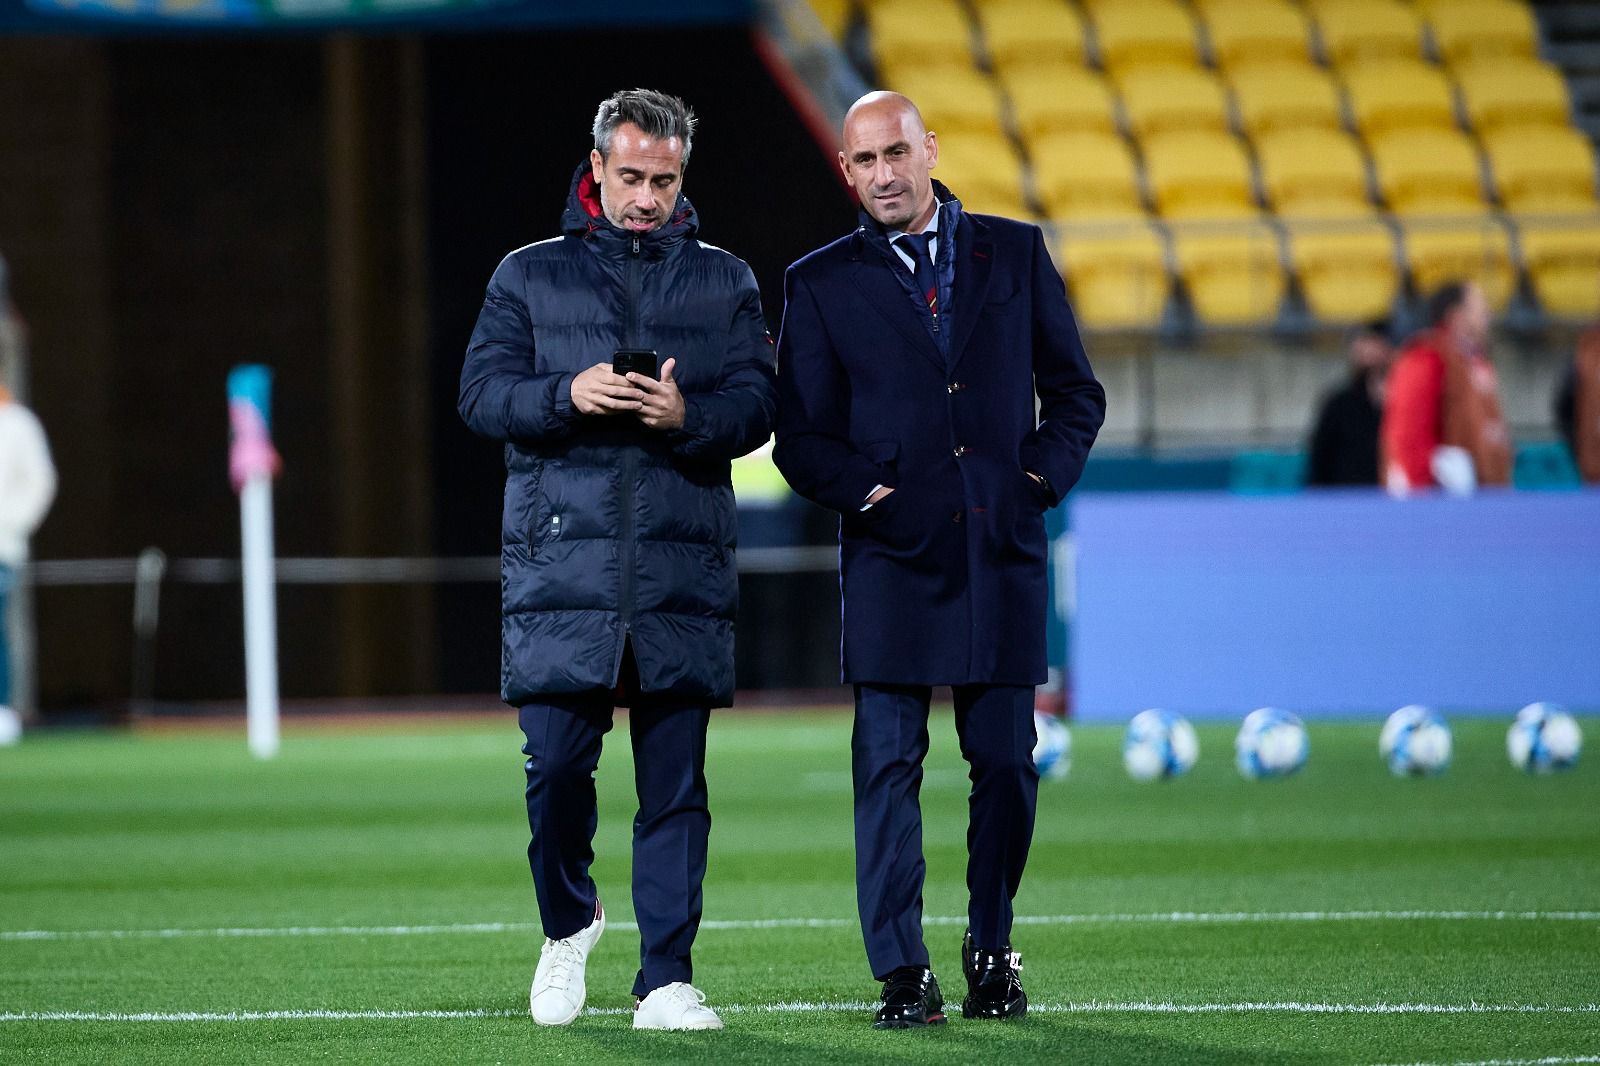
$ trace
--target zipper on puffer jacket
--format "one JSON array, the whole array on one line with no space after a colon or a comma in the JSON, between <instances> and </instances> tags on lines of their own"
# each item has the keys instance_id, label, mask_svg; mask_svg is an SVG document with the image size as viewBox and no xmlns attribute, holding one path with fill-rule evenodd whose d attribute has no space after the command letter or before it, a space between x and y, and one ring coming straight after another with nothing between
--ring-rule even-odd
<instances>
[{"instance_id":1,"label":"zipper on puffer jacket","mask_svg":"<svg viewBox=\"0 0 1600 1066\"><path fill-rule=\"evenodd\" d=\"M637 468L637 451L632 445L623 445L620 478L620 502L619 561L620 569L619 614L622 624L622 638L619 642L613 671L614 677L620 678L621 663L630 634L634 611L636 557L634 503ZM630 237L626 274L624 347L639 347L639 305L642 243L639 234Z\"/></svg>"}]
</instances>

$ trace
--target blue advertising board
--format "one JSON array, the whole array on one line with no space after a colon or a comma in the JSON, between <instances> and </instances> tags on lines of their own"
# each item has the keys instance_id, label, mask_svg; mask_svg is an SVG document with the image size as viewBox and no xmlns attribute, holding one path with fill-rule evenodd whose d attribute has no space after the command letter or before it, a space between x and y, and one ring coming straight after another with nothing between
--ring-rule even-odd
<instances>
[{"instance_id":1,"label":"blue advertising board","mask_svg":"<svg viewBox=\"0 0 1600 1066\"><path fill-rule=\"evenodd\" d=\"M1600 709L1600 492L1494 492L1467 499L1436 497L1393 500L1374 490L1259 497L1214 493L1082 494L1071 504L1076 571L1071 663L1075 711L1083 720L1121 720L1146 707L1163 707L1195 717L1236 716L1266 704L1316 716L1372 716L1415 701L1455 713L1508 713L1531 701L1550 700L1583 712Z\"/></svg>"}]
</instances>

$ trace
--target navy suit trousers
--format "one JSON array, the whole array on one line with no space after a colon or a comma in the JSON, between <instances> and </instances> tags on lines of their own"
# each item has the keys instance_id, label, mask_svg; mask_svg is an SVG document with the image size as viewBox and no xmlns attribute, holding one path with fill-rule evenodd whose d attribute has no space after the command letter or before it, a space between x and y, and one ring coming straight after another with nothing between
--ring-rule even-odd
<instances>
[{"instance_id":1,"label":"navy suit trousers","mask_svg":"<svg viewBox=\"0 0 1600 1066\"><path fill-rule=\"evenodd\" d=\"M901 966L927 966L930 962L922 931L922 892L925 876L919 796L927 747L931 687L858 684L852 744L858 905L867 954L874 976L881 980ZM1033 832L1039 776L1032 758L1035 736L1032 686L963 685L953 688L957 734L970 776L968 851L969 926L976 945L994 951L1010 943L1012 903L1021 881Z\"/></svg>"},{"instance_id":2,"label":"navy suit trousers","mask_svg":"<svg viewBox=\"0 0 1600 1066\"><path fill-rule=\"evenodd\" d=\"M692 980L691 950L700 922L710 823L704 767L708 708L652 707L646 698L637 698L629 716L639 806L634 820L633 901L641 938L641 963L632 992L639 997L672 982ZM598 818L594 777L604 736L612 727L614 693L598 690L591 695L549 698L560 702L527 704L520 708L519 721L525 736L526 799L531 835L528 855L545 935L556 940L575 934L592 922L598 892L589 872L594 856L592 844Z\"/></svg>"}]
</instances>

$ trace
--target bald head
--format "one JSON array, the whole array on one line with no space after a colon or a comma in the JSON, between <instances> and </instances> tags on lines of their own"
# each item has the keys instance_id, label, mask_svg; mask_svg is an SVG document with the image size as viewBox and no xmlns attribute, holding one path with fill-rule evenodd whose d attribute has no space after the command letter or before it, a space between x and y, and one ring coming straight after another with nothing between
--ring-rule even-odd
<instances>
[{"instance_id":1,"label":"bald head","mask_svg":"<svg viewBox=\"0 0 1600 1066\"><path fill-rule=\"evenodd\" d=\"M860 98L850 108L844 121L839 166L869 215L887 228L920 233L936 209L930 170L937 163L937 138L925 126L920 112L910 99L895 92L875 91Z\"/></svg>"},{"instance_id":2,"label":"bald head","mask_svg":"<svg viewBox=\"0 0 1600 1066\"><path fill-rule=\"evenodd\" d=\"M925 132L926 127L920 111L911 99L899 93L886 90L878 90L865 94L853 103L846 113L844 121L844 138L848 140L852 122L873 114L887 115L897 121L908 111L918 133Z\"/></svg>"}]
</instances>

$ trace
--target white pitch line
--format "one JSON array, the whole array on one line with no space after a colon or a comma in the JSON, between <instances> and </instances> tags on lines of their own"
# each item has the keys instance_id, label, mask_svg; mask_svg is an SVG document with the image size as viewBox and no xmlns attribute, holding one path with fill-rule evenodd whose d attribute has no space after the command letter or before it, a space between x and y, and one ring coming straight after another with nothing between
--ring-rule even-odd
<instances>
[{"instance_id":1,"label":"white pitch line","mask_svg":"<svg viewBox=\"0 0 1600 1066\"><path fill-rule=\"evenodd\" d=\"M1038 916L1017 915L1013 924L1024 926L1145 924L1214 924L1394 921L1451 921L1600 922L1600 911L1353 910L1349 911L1091 913ZM99 930L0 930L0 942L12 941L369 936L407 936L538 932L537 922L482 922L420 925L247 927ZM701 921L702 930L823 929L854 928L858 923L852 918L772 918ZM963 926L969 920L964 916L928 916L923 919L926 926ZM638 931L635 921L608 921L608 927L619 931Z\"/></svg>"},{"instance_id":2,"label":"white pitch line","mask_svg":"<svg viewBox=\"0 0 1600 1066\"><path fill-rule=\"evenodd\" d=\"M1176 1015L1262 1013L1362 1015L1563 1014L1600 1014L1600 1003L1571 1006L1524 1004L1341 1003L1278 1001L1219 1003L1179 1003L1168 1001L1091 1001L1029 1005L1030 1013L1072 1015L1103 1014L1158 1014ZM524 1011L496 1009L460 1010L346 1010L310 1009L212 1012L186 1011L154 1012L29 1011L0 1013L0 1022L59 1022L158 1023L328 1020L333 1021L385 1020L467 1020L523 1017ZM719 1013L734 1015L811 1014L872 1011L878 1003L865 1001L787 1001L769 1004L734 1004L718 1006ZM583 1012L589 1016L623 1016L633 1013L627 1008L590 1008ZM1531 1062L1600 1062L1600 1057L1527 1061ZM1456 1066L1494 1066L1494 1064L1456 1064Z\"/></svg>"},{"instance_id":3,"label":"white pitch line","mask_svg":"<svg viewBox=\"0 0 1600 1066\"><path fill-rule=\"evenodd\" d=\"M1509 1059L1479 1060L1470 1062L1434 1063L1419 1062L1406 1064L1385 1064L1385 1066L1569 1066L1569 1064L1589 1064L1600 1063L1600 1055L1581 1055L1577 1056L1556 1056L1531 1059Z\"/></svg>"}]
</instances>

